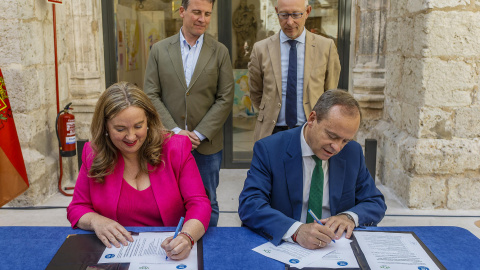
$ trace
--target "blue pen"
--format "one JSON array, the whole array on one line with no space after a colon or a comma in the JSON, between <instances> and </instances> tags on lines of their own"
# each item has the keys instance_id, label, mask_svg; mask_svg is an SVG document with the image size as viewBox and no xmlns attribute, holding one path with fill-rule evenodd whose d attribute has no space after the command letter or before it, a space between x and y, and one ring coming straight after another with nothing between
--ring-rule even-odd
<instances>
[{"instance_id":1,"label":"blue pen","mask_svg":"<svg viewBox=\"0 0 480 270\"><path fill-rule=\"evenodd\" d=\"M323 226L323 225L317 217L310 208L308 211L308 212L317 223ZM332 241L333 242L335 243L335 241L333 238Z\"/></svg>"},{"instance_id":2,"label":"blue pen","mask_svg":"<svg viewBox=\"0 0 480 270\"><path fill-rule=\"evenodd\" d=\"M176 229L172 240L176 238L182 227L184 221L184 217L181 217L178 224ZM168 258L168 256L166 256L166 261Z\"/></svg>"}]
</instances>

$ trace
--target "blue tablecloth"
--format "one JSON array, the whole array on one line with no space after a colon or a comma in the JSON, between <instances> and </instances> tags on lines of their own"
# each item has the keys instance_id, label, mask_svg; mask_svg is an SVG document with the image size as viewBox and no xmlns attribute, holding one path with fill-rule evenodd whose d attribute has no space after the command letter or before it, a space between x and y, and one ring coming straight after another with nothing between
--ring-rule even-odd
<instances>
[{"instance_id":1,"label":"blue tablecloth","mask_svg":"<svg viewBox=\"0 0 480 270\"><path fill-rule=\"evenodd\" d=\"M30 270L39 269L45 269L48 264L69 234L83 234L92 232L80 230L74 230L68 227L0 227L0 269L26 269ZM210 228L204 237L204 270L231 269L265 270L272 269L281 270L285 269L284 264L265 257L251 250L255 247L265 243L265 239L246 228L238 227L219 227ZM480 240L468 231L462 228L454 227L376 227L366 228L370 230L393 231L413 231L426 245L447 269L480 269ZM129 227L130 231L159 231L172 230L175 228L135 227Z\"/></svg>"}]
</instances>

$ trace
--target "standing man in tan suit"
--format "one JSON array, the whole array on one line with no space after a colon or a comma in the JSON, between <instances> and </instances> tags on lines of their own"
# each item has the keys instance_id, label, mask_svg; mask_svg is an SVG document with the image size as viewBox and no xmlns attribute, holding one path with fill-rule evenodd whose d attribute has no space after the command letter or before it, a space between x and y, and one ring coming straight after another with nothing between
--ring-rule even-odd
<instances>
[{"instance_id":1,"label":"standing man in tan suit","mask_svg":"<svg viewBox=\"0 0 480 270\"><path fill-rule=\"evenodd\" d=\"M188 136L192 144L193 154L206 189L209 193L212 207L212 213L209 226L216 226L218 221L219 209L216 197L216 189L219 183L219 172L222 158L223 140L223 125L232 109L234 89L234 82L231 62L229 53L226 47L208 35L204 34L209 24L215 0L182 0L182 5L179 10L180 15L183 19L183 24L179 33L155 44L152 48L147 65L145 78L144 89L159 113L165 127L181 135Z\"/></svg>"},{"instance_id":2,"label":"standing man in tan suit","mask_svg":"<svg viewBox=\"0 0 480 270\"><path fill-rule=\"evenodd\" d=\"M250 96L255 106L259 108L259 113L254 134L255 141L277 132L289 129L304 124L314 105L324 91L337 88L340 72L340 62L334 41L312 33L305 29L304 25L312 9L308 4L308 0L278 0L275 8L278 16L281 28L280 32L255 44L252 51L248 67L249 75Z\"/></svg>"}]
</instances>

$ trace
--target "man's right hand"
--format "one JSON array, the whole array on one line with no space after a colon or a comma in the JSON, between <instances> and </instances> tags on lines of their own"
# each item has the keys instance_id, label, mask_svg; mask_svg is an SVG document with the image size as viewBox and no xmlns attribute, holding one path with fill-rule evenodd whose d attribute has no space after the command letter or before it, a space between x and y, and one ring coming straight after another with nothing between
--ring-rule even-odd
<instances>
[{"instance_id":1,"label":"man's right hand","mask_svg":"<svg viewBox=\"0 0 480 270\"><path fill-rule=\"evenodd\" d=\"M192 144L192 148L195 149L200 145L200 140L196 135L194 132L191 132L187 130L180 130L182 131L178 132L179 135L188 136Z\"/></svg>"},{"instance_id":2,"label":"man's right hand","mask_svg":"<svg viewBox=\"0 0 480 270\"><path fill-rule=\"evenodd\" d=\"M315 222L313 223L303 224L299 227L298 232L296 237L296 241L303 247L310 249L317 249L322 248L327 246L335 236L335 233L330 228L326 227Z\"/></svg>"}]
</instances>

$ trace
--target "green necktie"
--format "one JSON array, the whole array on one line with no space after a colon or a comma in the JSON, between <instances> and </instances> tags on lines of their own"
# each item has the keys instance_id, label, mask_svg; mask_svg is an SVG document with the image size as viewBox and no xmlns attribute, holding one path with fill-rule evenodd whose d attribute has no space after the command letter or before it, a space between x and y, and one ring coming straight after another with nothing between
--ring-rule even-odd
<instances>
[{"instance_id":1,"label":"green necktie","mask_svg":"<svg viewBox=\"0 0 480 270\"><path fill-rule=\"evenodd\" d=\"M322 161L315 155L311 156L315 161L316 165L313 171L312 176L310 190L308 205L308 208L312 210L319 219L323 218L322 217L322 207L323 193L324 177L322 165ZM313 223L313 218L307 214L307 223Z\"/></svg>"}]
</instances>

